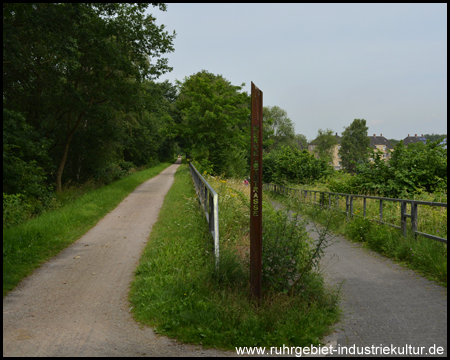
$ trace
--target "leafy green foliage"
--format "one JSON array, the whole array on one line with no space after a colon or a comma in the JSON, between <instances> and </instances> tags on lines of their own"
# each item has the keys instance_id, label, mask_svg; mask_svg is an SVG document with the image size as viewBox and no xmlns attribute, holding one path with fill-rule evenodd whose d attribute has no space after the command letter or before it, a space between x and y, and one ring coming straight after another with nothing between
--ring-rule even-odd
<instances>
[{"instance_id":1,"label":"leafy green foliage","mask_svg":"<svg viewBox=\"0 0 450 360\"><path fill-rule=\"evenodd\" d=\"M370 139L367 135L368 128L366 125L366 120L362 119L355 119L350 126L346 127L341 138L341 147L339 150L339 154L341 158L343 168L352 173L355 173L356 165L367 162L370 152L369 147L370 143Z\"/></svg>"},{"instance_id":2,"label":"leafy green foliage","mask_svg":"<svg viewBox=\"0 0 450 360\"><path fill-rule=\"evenodd\" d=\"M431 133L433 134L424 134L423 137L424 137L431 142L433 142L440 139L447 138L447 135L445 134L440 134L442 135Z\"/></svg>"},{"instance_id":3,"label":"leafy green foliage","mask_svg":"<svg viewBox=\"0 0 450 360\"><path fill-rule=\"evenodd\" d=\"M279 149L284 146L289 146L300 149L298 139L302 140L303 138L296 137L293 123L286 111L277 106L265 106L263 109L263 122L264 126L263 133L263 149L268 152L275 149Z\"/></svg>"},{"instance_id":4,"label":"leafy green foliage","mask_svg":"<svg viewBox=\"0 0 450 360\"><path fill-rule=\"evenodd\" d=\"M292 219L287 211L279 211L275 212L265 211L263 220L264 226L262 244L262 284L266 289L273 288L276 292L288 291L293 283L300 275L305 264L308 263L308 259L311 243L303 221L300 221L298 213Z\"/></svg>"},{"instance_id":5,"label":"leafy green foliage","mask_svg":"<svg viewBox=\"0 0 450 360\"><path fill-rule=\"evenodd\" d=\"M377 152L373 154L374 162L361 165L357 167L358 173L353 180L353 192L373 194L397 198L407 196L408 193L447 191L447 152L440 143L440 139L434 142L427 142L427 146L421 143L406 147L401 140L395 147L390 160L387 162L382 159L381 153Z\"/></svg>"},{"instance_id":6,"label":"leafy green foliage","mask_svg":"<svg viewBox=\"0 0 450 360\"><path fill-rule=\"evenodd\" d=\"M209 169L208 173L242 177L247 174L249 153L250 135L250 98L245 92L241 93L242 86L234 86L221 75L214 75L204 70L184 79L184 83L178 82L180 91L176 106L182 117L182 121L176 128L177 134L181 141L188 157L197 161L202 169Z\"/></svg>"},{"instance_id":7,"label":"leafy green foliage","mask_svg":"<svg viewBox=\"0 0 450 360\"><path fill-rule=\"evenodd\" d=\"M42 197L49 193L45 185L46 176L44 168L37 164L49 165L49 158L46 151L48 147L48 141L39 138L38 134L25 120L22 114L3 108L3 192L10 194L24 194L27 198L32 197Z\"/></svg>"},{"instance_id":8,"label":"leafy green foliage","mask_svg":"<svg viewBox=\"0 0 450 360\"><path fill-rule=\"evenodd\" d=\"M278 151L273 151L268 154L264 154L263 159L263 182L270 182L284 184L288 182L295 183L308 183L328 176L333 173L333 168L327 164L326 160L316 158L306 150L300 151L294 148L285 146Z\"/></svg>"},{"instance_id":9,"label":"leafy green foliage","mask_svg":"<svg viewBox=\"0 0 450 360\"><path fill-rule=\"evenodd\" d=\"M341 171L337 171L327 180L327 184L330 192L335 192L340 193L351 194L355 192L354 184L355 176L345 172Z\"/></svg>"},{"instance_id":10,"label":"leafy green foliage","mask_svg":"<svg viewBox=\"0 0 450 360\"><path fill-rule=\"evenodd\" d=\"M324 159L328 163L332 163L333 150L338 141L332 129L328 129L324 130L320 129L318 131L318 135L313 143L317 145L315 148L315 152L319 158Z\"/></svg>"},{"instance_id":11,"label":"leafy green foliage","mask_svg":"<svg viewBox=\"0 0 450 360\"><path fill-rule=\"evenodd\" d=\"M28 4L8 3L3 6L3 88L4 108L22 114L38 139L46 142L45 151L51 160L51 167L35 155L36 167L44 169L47 183L54 181L59 192L64 181L86 179L92 175L95 168L108 166L122 159L126 124L133 121L133 111L140 111L144 80L152 80L171 69L162 55L173 50L172 44L175 34L169 35L162 26L156 25L154 16L145 14L148 4L108 3L42 3ZM167 8L164 4L153 4L163 11ZM158 152L165 147L156 146ZM160 154L154 154L152 158L157 159ZM25 159L26 164L31 164L31 160ZM68 174L63 174L67 165Z\"/></svg>"}]
</instances>

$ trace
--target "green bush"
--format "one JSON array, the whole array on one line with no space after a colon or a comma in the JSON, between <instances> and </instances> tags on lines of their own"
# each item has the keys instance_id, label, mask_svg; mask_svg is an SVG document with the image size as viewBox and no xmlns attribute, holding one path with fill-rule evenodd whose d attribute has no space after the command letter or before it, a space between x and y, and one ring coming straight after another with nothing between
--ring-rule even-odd
<instances>
[{"instance_id":1,"label":"green bush","mask_svg":"<svg viewBox=\"0 0 450 360\"><path fill-rule=\"evenodd\" d=\"M305 225L298 216L291 218L288 212L284 211L263 211L264 220L263 221L264 227L262 243L262 281L263 287L267 289L272 288L277 292L288 291L291 285L298 277L304 266L308 261L308 257L311 244Z\"/></svg>"},{"instance_id":2,"label":"green bush","mask_svg":"<svg viewBox=\"0 0 450 360\"><path fill-rule=\"evenodd\" d=\"M24 194L7 194L3 193L3 227L9 227L20 224L29 218L30 214L31 206L27 203Z\"/></svg>"},{"instance_id":3,"label":"green bush","mask_svg":"<svg viewBox=\"0 0 450 360\"><path fill-rule=\"evenodd\" d=\"M295 148L285 146L278 151L274 151L263 156L263 182L271 182L279 184L296 183L310 183L329 176L334 172L333 168L322 159L317 159L306 150L301 151Z\"/></svg>"},{"instance_id":4,"label":"green bush","mask_svg":"<svg viewBox=\"0 0 450 360\"><path fill-rule=\"evenodd\" d=\"M354 191L355 185L354 183L355 177L348 173L338 172L336 172L336 174L330 178L327 182L330 191L333 192L350 194Z\"/></svg>"},{"instance_id":5,"label":"green bush","mask_svg":"<svg viewBox=\"0 0 450 360\"><path fill-rule=\"evenodd\" d=\"M37 198L45 196L51 191L49 188L44 167L50 168L48 155L46 153L46 149L49 145L47 140L43 139L31 126L27 124L23 115L17 112L11 111L4 108L3 111L3 192L7 194L23 194L27 198L33 197Z\"/></svg>"},{"instance_id":6,"label":"green bush","mask_svg":"<svg viewBox=\"0 0 450 360\"><path fill-rule=\"evenodd\" d=\"M372 156L375 162L358 165L357 169L358 173L350 184L353 188L352 193L362 193L397 198L405 197L409 194L414 193L420 193L424 191L432 193L437 191L442 192L447 192L447 150L443 148L443 144L440 144L440 140L433 142L429 142L425 145L421 143L412 144L405 148L402 140L397 144L392 154L391 159L387 162L382 159L380 152L374 152Z\"/></svg>"},{"instance_id":7,"label":"green bush","mask_svg":"<svg viewBox=\"0 0 450 360\"><path fill-rule=\"evenodd\" d=\"M355 218L353 221L349 222L345 228L346 235L352 239L358 242L367 242L369 233L370 233L372 223L366 218Z\"/></svg>"},{"instance_id":8,"label":"green bush","mask_svg":"<svg viewBox=\"0 0 450 360\"><path fill-rule=\"evenodd\" d=\"M109 184L120 179L129 174L130 170L135 165L131 162L122 160L120 161L111 163L105 167L97 171L95 178L96 180L105 184Z\"/></svg>"}]
</instances>

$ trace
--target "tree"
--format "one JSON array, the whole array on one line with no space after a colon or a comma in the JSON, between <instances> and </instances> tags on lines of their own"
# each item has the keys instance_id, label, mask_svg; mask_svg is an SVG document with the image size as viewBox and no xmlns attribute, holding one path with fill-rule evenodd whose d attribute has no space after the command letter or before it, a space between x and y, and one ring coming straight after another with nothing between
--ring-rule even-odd
<instances>
[{"instance_id":1,"label":"tree","mask_svg":"<svg viewBox=\"0 0 450 360\"><path fill-rule=\"evenodd\" d=\"M419 193L424 190L428 192L447 192L447 151L439 139L433 142L428 142L426 146L420 142L405 147L402 140L395 147L391 157L388 162L382 159L382 152L378 150L374 150L372 156L375 162L358 165L358 174L352 178L352 185L357 193L371 194L397 198L408 198L410 194Z\"/></svg>"},{"instance_id":2,"label":"tree","mask_svg":"<svg viewBox=\"0 0 450 360\"><path fill-rule=\"evenodd\" d=\"M175 35L168 35L163 26L156 26L154 16L144 14L149 4L109 3L47 3L25 4L8 3L3 5L3 84L4 106L25 116L27 123L52 142L49 153L57 165L54 175L57 191L61 191L63 171L70 156L69 149L80 130L91 128L91 144L101 146L103 154L112 152L120 141L120 134L123 129L116 113L129 110L138 105L140 83L145 79L153 79L171 70L162 54L173 51L172 43ZM162 4L153 4L165 12L166 6ZM107 141L109 136L113 141Z\"/></svg>"},{"instance_id":3,"label":"tree","mask_svg":"<svg viewBox=\"0 0 450 360\"><path fill-rule=\"evenodd\" d=\"M268 106L263 108L263 117L264 129L267 147L268 152L269 151L275 148L280 148L284 145L297 147L294 126L293 122L288 116L286 111L277 106Z\"/></svg>"},{"instance_id":4,"label":"tree","mask_svg":"<svg viewBox=\"0 0 450 360\"><path fill-rule=\"evenodd\" d=\"M394 146L401 141L399 140L393 139L389 139L387 140L391 141L392 145Z\"/></svg>"},{"instance_id":5,"label":"tree","mask_svg":"<svg viewBox=\"0 0 450 360\"><path fill-rule=\"evenodd\" d=\"M425 134L424 137L428 140L432 142L436 141L436 140L445 138L448 136L445 134L440 134L442 135L431 133L433 134Z\"/></svg>"},{"instance_id":6,"label":"tree","mask_svg":"<svg viewBox=\"0 0 450 360\"><path fill-rule=\"evenodd\" d=\"M366 125L366 120L362 119L354 119L350 126L346 126L341 138L341 147L338 154L341 156L342 165L348 172L354 173L356 169L356 164L367 162L370 154L370 139L368 136L368 128Z\"/></svg>"},{"instance_id":7,"label":"tree","mask_svg":"<svg viewBox=\"0 0 450 360\"><path fill-rule=\"evenodd\" d=\"M295 136L297 144L298 144L298 148L301 150L307 150L308 146L308 142L306 136L302 134L296 134Z\"/></svg>"},{"instance_id":8,"label":"tree","mask_svg":"<svg viewBox=\"0 0 450 360\"><path fill-rule=\"evenodd\" d=\"M203 69L202 71L185 78L183 82L178 82L179 90L179 95L176 106L181 115L181 123L176 126L177 136L183 140L182 145L186 153L197 161L205 171L215 174L224 174L228 176L243 176L247 175L247 170L250 147L250 98L247 93L240 91L245 84L234 86L221 75L214 75Z\"/></svg>"},{"instance_id":9,"label":"tree","mask_svg":"<svg viewBox=\"0 0 450 360\"><path fill-rule=\"evenodd\" d=\"M124 122L128 125L123 135L123 148L124 160L132 162L137 166L147 165L156 161L165 159L172 158L174 154L175 141L172 132L175 123L174 119L177 119L178 115L175 110L175 102L177 98L177 88L167 80L161 83L157 83L152 81L146 81L142 84L143 88L141 94L140 105L137 111L123 114L124 117L130 117Z\"/></svg>"},{"instance_id":10,"label":"tree","mask_svg":"<svg viewBox=\"0 0 450 360\"><path fill-rule=\"evenodd\" d=\"M318 135L314 141L317 146L315 148L315 152L320 159L324 159L328 164L332 163L333 152L334 148L338 143L338 141L335 135L333 130L329 129L324 130L320 129L318 131Z\"/></svg>"}]
</instances>

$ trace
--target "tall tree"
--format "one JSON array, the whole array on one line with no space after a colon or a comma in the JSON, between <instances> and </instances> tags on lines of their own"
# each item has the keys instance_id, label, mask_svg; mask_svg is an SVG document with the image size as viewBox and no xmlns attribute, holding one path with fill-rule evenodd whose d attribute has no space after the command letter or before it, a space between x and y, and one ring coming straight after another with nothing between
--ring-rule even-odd
<instances>
[{"instance_id":1,"label":"tall tree","mask_svg":"<svg viewBox=\"0 0 450 360\"><path fill-rule=\"evenodd\" d=\"M240 91L245 84L234 86L221 75L215 75L203 70L202 71L185 78L183 82L178 82L180 91L176 105L181 114L182 121L177 127L178 137L184 139L183 147L185 151L202 165L205 170L217 174L224 173L229 176L245 176L249 156L250 132L250 98L247 93Z\"/></svg>"},{"instance_id":2,"label":"tall tree","mask_svg":"<svg viewBox=\"0 0 450 360\"><path fill-rule=\"evenodd\" d=\"M368 129L365 119L354 119L350 126L346 126L341 138L341 147L338 154L341 156L342 165L348 172L354 173L356 169L356 165L359 163L363 163L367 162L371 151L369 147L370 145L370 139L368 136Z\"/></svg>"},{"instance_id":3,"label":"tall tree","mask_svg":"<svg viewBox=\"0 0 450 360\"><path fill-rule=\"evenodd\" d=\"M326 130L318 129L318 135L314 141L317 145L315 148L315 152L319 158L324 159L328 164L332 163L332 159L334 147L339 143L335 135L333 130L327 128Z\"/></svg>"},{"instance_id":4,"label":"tall tree","mask_svg":"<svg viewBox=\"0 0 450 360\"><path fill-rule=\"evenodd\" d=\"M128 3L50 3L22 4L11 3L3 5L3 65L4 80L3 84L4 106L25 115L27 122L40 132L42 136L52 140L52 156L57 162L55 176L56 190L61 191L61 181L72 141L80 128L86 129L93 124L98 127L96 134L116 128L120 132L119 124L113 116L116 111L126 110L138 104L139 83L146 79L154 79L171 69L162 54L173 51L172 44L175 34L169 35L162 26L156 26L154 16L144 14L150 4ZM165 12L165 4L152 4Z\"/></svg>"},{"instance_id":5,"label":"tall tree","mask_svg":"<svg viewBox=\"0 0 450 360\"><path fill-rule=\"evenodd\" d=\"M293 122L288 116L286 111L277 106L268 106L263 108L263 115L264 131L267 137L266 142L269 151L275 148L280 148L284 145L298 147L294 144L296 141L294 126Z\"/></svg>"}]
</instances>

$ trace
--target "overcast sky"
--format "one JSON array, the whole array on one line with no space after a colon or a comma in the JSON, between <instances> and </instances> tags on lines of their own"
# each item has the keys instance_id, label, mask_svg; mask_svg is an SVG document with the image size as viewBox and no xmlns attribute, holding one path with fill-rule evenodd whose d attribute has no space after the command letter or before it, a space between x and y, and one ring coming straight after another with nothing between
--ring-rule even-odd
<instances>
[{"instance_id":1,"label":"overcast sky","mask_svg":"<svg viewBox=\"0 0 450 360\"><path fill-rule=\"evenodd\" d=\"M447 4L188 4L168 4L166 13L153 8L149 10L157 19L157 24L165 24L169 33L176 31L177 35L174 44L175 51L167 56L173 71L160 77L157 81L183 79L204 69L215 74L221 74L234 85L246 84L243 90L250 93L251 80L263 91L264 106L278 106L287 111L289 118L294 122L296 133L304 134L309 141L315 138L319 128L330 129L340 134L355 118L366 118L370 135L382 133L386 138L403 139L409 134L447 133Z\"/></svg>"}]
</instances>

